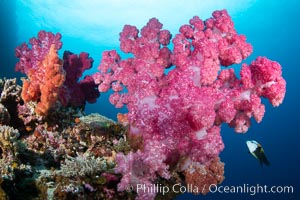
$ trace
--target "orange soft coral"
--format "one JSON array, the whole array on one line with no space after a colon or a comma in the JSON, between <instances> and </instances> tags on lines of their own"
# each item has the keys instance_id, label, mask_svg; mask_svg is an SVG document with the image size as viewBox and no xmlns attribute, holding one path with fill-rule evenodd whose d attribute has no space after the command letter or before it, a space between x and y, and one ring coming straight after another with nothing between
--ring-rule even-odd
<instances>
[{"instance_id":1,"label":"orange soft coral","mask_svg":"<svg viewBox=\"0 0 300 200\"><path fill-rule=\"evenodd\" d=\"M129 123L128 118L128 114L125 114L119 113L118 112L117 117L118 122L124 126L127 126Z\"/></svg>"},{"instance_id":2,"label":"orange soft coral","mask_svg":"<svg viewBox=\"0 0 300 200\"><path fill-rule=\"evenodd\" d=\"M46 116L49 110L56 101L58 96L59 89L63 85L65 78L65 73L62 66L62 60L60 60L58 56L57 51L53 43L50 48L49 52L39 64L37 68L31 69L28 74L28 79L24 80L23 81L22 97L25 102L34 101L38 102L35 110L37 114Z\"/></svg>"}]
</instances>

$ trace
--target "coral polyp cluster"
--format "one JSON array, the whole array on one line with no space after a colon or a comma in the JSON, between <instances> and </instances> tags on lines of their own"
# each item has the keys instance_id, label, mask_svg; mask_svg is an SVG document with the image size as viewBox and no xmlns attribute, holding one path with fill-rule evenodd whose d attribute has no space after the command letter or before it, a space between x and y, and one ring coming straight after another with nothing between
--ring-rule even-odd
<instances>
[{"instance_id":1,"label":"coral polyp cluster","mask_svg":"<svg viewBox=\"0 0 300 200\"><path fill-rule=\"evenodd\" d=\"M16 48L16 55L19 60L16 65L16 70L25 74L22 87L17 85L16 79L0 79L0 198L5 199L98 199L171 199L184 192L190 192L196 194L208 194L210 185L221 184L224 179L224 165L219 156L224 147L221 132L221 124L227 124L240 134L248 131L252 117L259 123L263 118L265 111L261 98L267 98L273 106L279 106L283 101L287 85L283 78L280 64L260 56L250 64L241 64L240 75L236 74L232 65L239 64L252 53L252 45L246 41L246 37L237 33L231 19L226 10L212 12L214 16L204 21L197 16L181 27L173 39L171 33L154 17L140 30L130 25L125 25L120 35L120 50L131 55L123 60L116 50L104 51L98 68L100 72L82 77L84 71L91 68L94 60L85 51L77 55L69 51L63 52L63 58L59 57L58 51L62 48L61 34L42 31L34 38ZM96 113L87 115L84 111L86 103L94 103L100 94L112 90L109 101L118 108L126 105L128 113L117 114L118 123ZM186 186L187 190L177 190L179 186Z\"/></svg>"}]
</instances>

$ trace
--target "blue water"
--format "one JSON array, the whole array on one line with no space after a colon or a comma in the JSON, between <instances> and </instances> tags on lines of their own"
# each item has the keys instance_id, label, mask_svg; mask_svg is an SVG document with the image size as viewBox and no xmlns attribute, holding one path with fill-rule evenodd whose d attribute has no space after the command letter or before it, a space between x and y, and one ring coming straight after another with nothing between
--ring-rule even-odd
<instances>
[{"instance_id":1,"label":"blue water","mask_svg":"<svg viewBox=\"0 0 300 200\"><path fill-rule=\"evenodd\" d=\"M287 82L287 92L283 104L277 108L273 108L266 100L266 113L262 122L258 125L254 120L247 134L237 134L226 125L222 125L222 134L226 149L221 154L221 158L225 165L225 179L221 186L239 186L245 184L249 186L263 185L272 186L293 186L293 193L287 194L260 194L250 195L251 191L246 194L230 194L218 192L209 194L205 196L195 196L188 193L177 198L180 199L300 199L300 175L299 170L300 136L299 125L300 117L299 78L300 69L299 64L300 42L299 35L300 27L299 16L300 4L297 0L289 1L263 0L265 1L246 1L247 5L235 8L231 3L228 7L220 2L210 6L210 10L203 13L200 5L182 8L187 14L185 22L194 15L198 15L203 19L207 19L207 12L211 13L215 9L227 8L229 13L232 17L237 31L247 36L247 41L253 45L254 51L250 58L245 61L249 62L260 55L279 62L283 68L283 75ZM87 51L95 60L94 67L89 73L95 72L101 56L101 52L108 49L118 49L118 35L111 34L100 27L84 26L85 37L80 37L80 33L74 34L83 24L77 23L72 27L68 26L70 18L63 16L68 13L58 12L53 12L52 17L57 15L61 24L66 24L67 31L63 27L47 23L47 19L34 14L42 7L35 7L21 1L0 0L0 24L1 28L0 49L0 77L21 77L13 71L16 60L14 56L14 48L22 42L37 34L38 30L43 29L54 32L58 31L62 33L64 45L62 50L70 50L76 53ZM257 140L262 144L271 163L270 167L261 167L255 158L248 154L245 141L251 139ZM97 104L87 105L86 112L98 112L114 119L118 110L108 103L108 95L102 95L98 100ZM172 13L168 12L162 16L152 16L148 17L147 14L157 13L146 9L144 14L149 18L158 17L163 24L175 24L178 28L183 22L174 20ZM115 12L106 19L98 18L110 24L110 18L116 21L125 17ZM95 39L95 35L88 35L99 30L99 37L113 38L109 41ZM101 12L106 11L100 9L108 9L103 0L103 7L96 8ZM173 15L177 15L178 10L173 10ZM131 9L129 15L135 15ZM171 9L175 5L170 4L170 8L164 9ZM165 11L160 8L160 14ZM74 19L76 22L76 13L75 11ZM88 15L89 11L83 11ZM191 9L190 13L185 11ZM159 7L159 0L156 5ZM122 25L118 29L121 31ZM148 21L145 20L142 25Z\"/></svg>"}]
</instances>

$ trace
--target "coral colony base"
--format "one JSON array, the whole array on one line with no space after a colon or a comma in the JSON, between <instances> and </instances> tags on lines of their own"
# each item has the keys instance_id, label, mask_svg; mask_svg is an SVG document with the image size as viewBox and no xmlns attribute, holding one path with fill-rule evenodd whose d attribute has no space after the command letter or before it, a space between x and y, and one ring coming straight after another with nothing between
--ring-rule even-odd
<instances>
[{"instance_id":1,"label":"coral colony base","mask_svg":"<svg viewBox=\"0 0 300 200\"><path fill-rule=\"evenodd\" d=\"M162 24L154 17L139 31L135 26L125 25L120 35L120 47L123 52L132 54L130 58L122 59L115 50L105 51L99 66L99 72L81 79L83 72L92 67L93 59L86 53L74 54L65 50L62 60L56 52L62 47L61 35L43 31L38 32L38 36L16 48L16 55L19 61L16 65L16 70L26 74L22 87L18 86L15 79L0 79L0 159L1 181L0 194L2 199L171 199L184 192L207 194L210 185L220 184L224 178L224 163L220 162L219 154L224 148L220 127L222 123L226 123L240 133L244 133L249 129L251 116L258 122L262 120L265 110L260 97L266 97L273 106L280 106L285 95L286 84L281 74L281 65L264 57L259 57L249 65L242 64L239 79L235 74L234 69L228 66L240 63L252 53L252 47L243 35L238 35L226 10L212 12L213 17L203 21L196 16L191 19L189 23L180 27L179 32L172 40L173 50L168 47L172 37L168 30L162 30ZM109 100L117 107L127 106L128 113L118 115L118 123L97 114L84 115L85 102L94 103L102 92L113 91Z\"/></svg>"}]
</instances>

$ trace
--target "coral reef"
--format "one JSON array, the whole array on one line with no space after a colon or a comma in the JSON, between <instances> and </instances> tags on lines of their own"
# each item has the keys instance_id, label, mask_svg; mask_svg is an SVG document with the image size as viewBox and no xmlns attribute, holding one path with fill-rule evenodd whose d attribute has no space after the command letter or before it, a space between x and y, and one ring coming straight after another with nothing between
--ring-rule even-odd
<instances>
[{"instance_id":1,"label":"coral reef","mask_svg":"<svg viewBox=\"0 0 300 200\"><path fill-rule=\"evenodd\" d=\"M116 153L130 148L128 143L125 140L125 128L121 125L107 118L97 114L87 115L78 117L82 113L66 112L73 116L69 116L69 122L64 121L64 126L58 126L59 122L58 118L50 123L50 121L41 120L37 126L21 137L17 129L7 126L0 126L0 153L1 151L0 166L3 181L2 188L8 199L20 199L22 195L29 199L60 199L79 198L87 199L91 198L102 199L126 198L134 194L121 193L117 192L117 183L121 178L113 172L116 164L115 158ZM13 190L8 189L15 185Z\"/></svg>"},{"instance_id":2,"label":"coral reef","mask_svg":"<svg viewBox=\"0 0 300 200\"><path fill-rule=\"evenodd\" d=\"M221 183L224 179L224 165L219 156L224 147L221 135L221 125L225 123L234 128L237 133L247 133L252 116L258 123L262 121L265 110L261 97L267 98L273 106L279 106L283 101L286 89L286 83L282 76L281 65L264 57L259 57L250 64L242 64L239 79L231 65L240 63L252 53L252 45L246 42L246 37L236 33L231 19L226 10L213 12L213 17L203 21L198 17L193 17L188 24L181 26L174 39L168 30L162 30L162 24L153 17L140 31L135 26L125 25L120 35L120 49L132 56L122 60L116 50L105 51L99 66L100 71L90 76L82 77L84 71L92 67L93 61L85 51L77 55L69 51L65 51L61 60L58 55L58 50L62 48L61 35L43 31L39 32L37 38L32 38L28 44L24 43L15 49L18 60L15 69L25 74L22 87L18 86L15 79L0 79L0 199L157 199L172 199L181 193L207 194L209 185ZM96 113L85 115L84 110L85 102L94 103L101 93L111 89L110 102L118 108L127 105L128 113L118 114L118 123ZM187 191L177 191L176 186L186 186Z\"/></svg>"}]
</instances>

